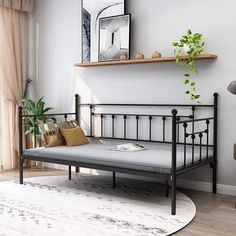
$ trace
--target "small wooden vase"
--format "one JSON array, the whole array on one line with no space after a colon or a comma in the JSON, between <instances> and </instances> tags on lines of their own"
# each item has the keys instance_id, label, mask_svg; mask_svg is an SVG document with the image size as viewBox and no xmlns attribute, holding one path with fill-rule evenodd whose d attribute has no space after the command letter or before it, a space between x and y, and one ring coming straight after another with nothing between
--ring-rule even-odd
<instances>
[{"instance_id":1,"label":"small wooden vase","mask_svg":"<svg viewBox=\"0 0 236 236\"><path fill-rule=\"evenodd\" d=\"M156 51L152 54L152 58L154 59L159 58L161 58L161 53L160 53Z\"/></svg>"},{"instance_id":2,"label":"small wooden vase","mask_svg":"<svg viewBox=\"0 0 236 236\"><path fill-rule=\"evenodd\" d=\"M120 58L121 62L122 61L128 60L127 59L126 55L121 55Z\"/></svg>"},{"instance_id":3,"label":"small wooden vase","mask_svg":"<svg viewBox=\"0 0 236 236\"><path fill-rule=\"evenodd\" d=\"M144 54L138 53L135 58L135 59L140 60L140 59L144 59L146 57L143 55Z\"/></svg>"}]
</instances>

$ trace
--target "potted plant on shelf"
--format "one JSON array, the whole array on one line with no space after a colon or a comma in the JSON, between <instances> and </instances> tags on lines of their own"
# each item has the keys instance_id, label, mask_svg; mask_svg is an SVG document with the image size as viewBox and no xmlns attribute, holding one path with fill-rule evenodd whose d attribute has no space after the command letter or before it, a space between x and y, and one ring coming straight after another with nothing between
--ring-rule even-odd
<instances>
[{"instance_id":1,"label":"potted plant on shelf","mask_svg":"<svg viewBox=\"0 0 236 236\"><path fill-rule=\"evenodd\" d=\"M202 34L198 33L194 33L189 29L187 32L187 34L182 36L180 40L172 43L175 48L174 51L176 55L176 63L180 65L182 65L186 67L187 71L184 76L185 78L184 83L187 87L185 93L190 96L191 101L198 102L196 103L201 104L200 99L199 101L200 96L196 91L196 83L193 77L198 74L198 70L197 70L195 62L195 58L201 54L204 50L204 47L205 43L202 38Z\"/></svg>"}]
</instances>

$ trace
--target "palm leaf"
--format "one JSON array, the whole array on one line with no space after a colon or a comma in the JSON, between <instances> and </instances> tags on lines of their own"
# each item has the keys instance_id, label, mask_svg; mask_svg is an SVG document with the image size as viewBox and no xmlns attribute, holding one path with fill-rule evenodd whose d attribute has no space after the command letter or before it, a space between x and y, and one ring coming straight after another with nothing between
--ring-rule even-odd
<instances>
[{"instance_id":1,"label":"palm leaf","mask_svg":"<svg viewBox=\"0 0 236 236\"><path fill-rule=\"evenodd\" d=\"M35 103L30 99L22 99L22 104L23 102L24 107L27 111L31 113L35 108Z\"/></svg>"},{"instance_id":2,"label":"palm leaf","mask_svg":"<svg viewBox=\"0 0 236 236\"><path fill-rule=\"evenodd\" d=\"M43 114L44 114L49 111L55 109L51 107L47 107L49 108L44 109L42 113Z\"/></svg>"}]
</instances>

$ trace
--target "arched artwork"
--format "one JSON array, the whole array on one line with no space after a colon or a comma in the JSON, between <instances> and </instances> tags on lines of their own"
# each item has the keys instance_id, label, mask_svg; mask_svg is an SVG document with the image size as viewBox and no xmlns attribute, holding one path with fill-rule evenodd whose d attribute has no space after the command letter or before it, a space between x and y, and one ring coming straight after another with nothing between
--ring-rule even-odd
<instances>
[{"instance_id":1,"label":"arched artwork","mask_svg":"<svg viewBox=\"0 0 236 236\"><path fill-rule=\"evenodd\" d=\"M82 62L94 62L98 61L98 48L99 28L99 22L100 18L121 15L125 13L125 0L82 0Z\"/></svg>"}]
</instances>

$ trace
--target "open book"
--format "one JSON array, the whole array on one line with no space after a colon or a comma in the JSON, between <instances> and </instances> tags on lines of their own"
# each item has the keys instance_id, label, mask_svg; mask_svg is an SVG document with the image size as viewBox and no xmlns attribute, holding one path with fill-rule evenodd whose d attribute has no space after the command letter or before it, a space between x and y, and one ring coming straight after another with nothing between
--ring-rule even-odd
<instances>
[{"instance_id":1,"label":"open book","mask_svg":"<svg viewBox=\"0 0 236 236\"><path fill-rule=\"evenodd\" d=\"M129 152L133 152L145 150L144 146L139 144L129 143L125 144L124 144L111 147L108 147L107 150L118 151Z\"/></svg>"}]
</instances>

